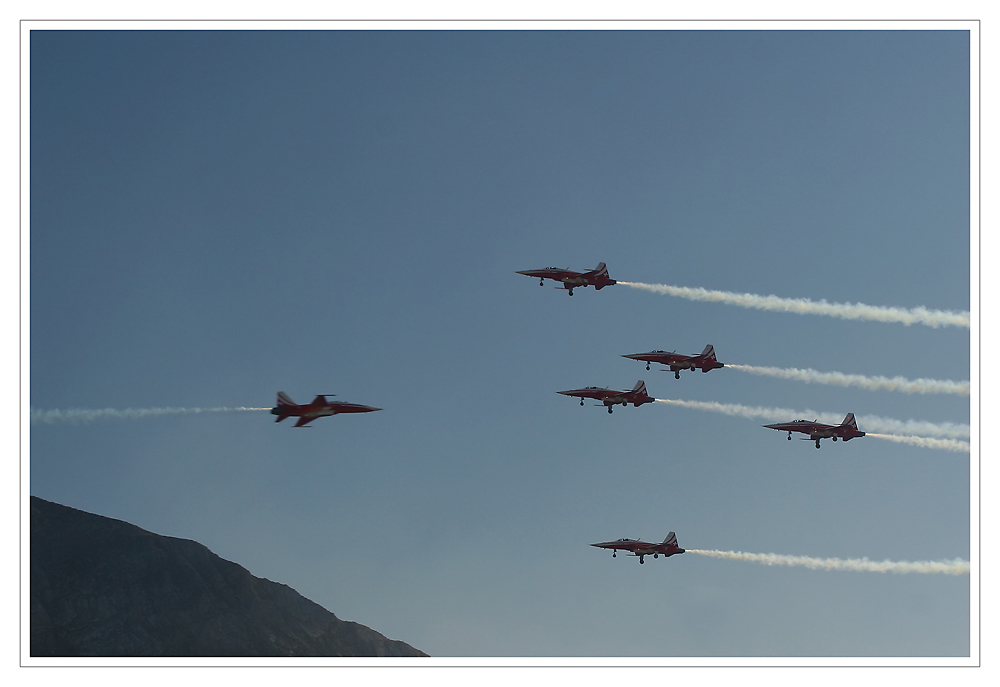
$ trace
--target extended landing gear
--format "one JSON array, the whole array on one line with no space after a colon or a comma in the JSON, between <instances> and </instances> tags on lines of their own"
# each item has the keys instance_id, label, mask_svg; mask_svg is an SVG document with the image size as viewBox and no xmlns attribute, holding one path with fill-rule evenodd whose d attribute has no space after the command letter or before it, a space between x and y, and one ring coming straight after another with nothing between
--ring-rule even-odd
<instances>
[{"instance_id":1,"label":"extended landing gear","mask_svg":"<svg viewBox=\"0 0 1000 687\"><path fill-rule=\"evenodd\" d=\"M608 406L608 413L611 414L613 413L613 408L612 406Z\"/></svg>"},{"instance_id":2,"label":"extended landing gear","mask_svg":"<svg viewBox=\"0 0 1000 687\"><path fill-rule=\"evenodd\" d=\"M835 442L836 442L838 438L836 437L832 437L832 441Z\"/></svg>"},{"instance_id":3,"label":"extended landing gear","mask_svg":"<svg viewBox=\"0 0 1000 687\"><path fill-rule=\"evenodd\" d=\"M584 401L581 397L580 405L583 406L584 406Z\"/></svg>"},{"instance_id":4,"label":"extended landing gear","mask_svg":"<svg viewBox=\"0 0 1000 687\"><path fill-rule=\"evenodd\" d=\"M569 296L573 296L573 289L571 288L572 289L568 289Z\"/></svg>"},{"instance_id":5,"label":"extended landing gear","mask_svg":"<svg viewBox=\"0 0 1000 687\"><path fill-rule=\"evenodd\" d=\"M616 552L613 552L613 558L616 558Z\"/></svg>"},{"instance_id":6,"label":"extended landing gear","mask_svg":"<svg viewBox=\"0 0 1000 687\"><path fill-rule=\"evenodd\" d=\"M821 441L817 439L815 445L815 446L817 449L821 448L820 442Z\"/></svg>"},{"instance_id":7,"label":"extended landing gear","mask_svg":"<svg viewBox=\"0 0 1000 687\"><path fill-rule=\"evenodd\" d=\"M644 560L642 556L640 556L640 564L644 564Z\"/></svg>"},{"instance_id":8,"label":"extended landing gear","mask_svg":"<svg viewBox=\"0 0 1000 687\"><path fill-rule=\"evenodd\" d=\"M544 286L544 279L540 279L540 286Z\"/></svg>"},{"instance_id":9,"label":"extended landing gear","mask_svg":"<svg viewBox=\"0 0 1000 687\"><path fill-rule=\"evenodd\" d=\"M680 377L679 373L679 370L677 371L675 371L675 379L678 379L678 381Z\"/></svg>"},{"instance_id":10,"label":"extended landing gear","mask_svg":"<svg viewBox=\"0 0 1000 687\"><path fill-rule=\"evenodd\" d=\"M791 441L792 439L791 432L789 432L787 438L787 440Z\"/></svg>"},{"instance_id":11,"label":"extended landing gear","mask_svg":"<svg viewBox=\"0 0 1000 687\"><path fill-rule=\"evenodd\" d=\"M656 553L654 553L653 556L654 559L658 558L658 554Z\"/></svg>"},{"instance_id":12,"label":"extended landing gear","mask_svg":"<svg viewBox=\"0 0 1000 687\"><path fill-rule=\"evenodd\" d=\"M647 361L646 370L649 371L650 369L650 365Z\"/></svg>"}]
</instances>

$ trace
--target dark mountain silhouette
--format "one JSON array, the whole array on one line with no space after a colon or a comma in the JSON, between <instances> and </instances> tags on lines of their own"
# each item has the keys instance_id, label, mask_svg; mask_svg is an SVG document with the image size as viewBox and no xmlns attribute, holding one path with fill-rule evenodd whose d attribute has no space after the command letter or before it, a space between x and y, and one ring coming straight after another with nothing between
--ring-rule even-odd
<instances>
[{"instance_id":1,"label":"dark mountain silhouette","mask_svg":"<svg viewBox=\"0 0 1000 687\"><path fill-rule=\"evenodd\" d=\"M427 656L401 641L390 640L364 625L342 620L288 586L252 576L245 568L219 557L198 542L157 535L125 522L80 511L32 496L30 502L31 549L30 570L30 651L32 656L288 656Z\"/></svg>"}]
</instances>

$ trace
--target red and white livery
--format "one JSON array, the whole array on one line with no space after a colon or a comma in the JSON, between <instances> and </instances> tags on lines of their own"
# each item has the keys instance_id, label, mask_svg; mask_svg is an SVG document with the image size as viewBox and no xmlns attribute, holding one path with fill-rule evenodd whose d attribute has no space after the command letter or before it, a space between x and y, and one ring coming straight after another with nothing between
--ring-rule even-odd
<instances>
[{"instance_id":1,"label":"red and white livery","mask_svg":"<svg viewBox=\"0 0 1000 687\"><path fill-rule=\"evenodd\" d=\"M661 544L647 542L636 539L623 538L615 541L598 543L590 545L595 547L613 550L613 557L616 557L617 550L622 550L640 558L640 564L644 563L644 556L651 555L656 558L660 555L667 557L677 554L682 554L686 551L679 547L674 532L670 532Z\"/></svg>"},{"instance_id":2,"label":"red and white livery","mask_svg":"<svg viewBox=\"0 0 1000 687\"><path fill-rule=\"evenodd\" d=\"M606 286L615 285L617 280L610 279L605 262L601 262L595 269L585 272L578 272L563 268L552 267L536 270L517 271L516 273L531 277L539 278L540 285L544 285L545 278L560 282L572 297L574 288L581 287L594 286L596 290L600 290Z\"/></svg>"},{"instance_id":3,"label":"red and white livery","mask_svg":"<svg viewBox=\"0 0 1000 687\"><path fill-rule=\"evenodd\" d=\"M853 413L848 413L841 425L827 425L816 421L796 420L786 423L780 423L762 426L768 428L788 432L788 440L791 440L791 432L809 434L809 440L815 441L816 448L820 449L820 438L831 438L835 443L839 437L846 442L853 438L864 437L866 433L859 430Z\"/></svg>"},{"instance_id":4,"label":"red and white livery","mask_svg":"<svg viewBox=\"0 0 1000 687\"><path fill-rule=\"evenodd\" d=\"M298 417L299 419L293 427L303 427L316 418L343 413L362 413L382 410L380 408L345 402L327 401L326 397L331 395L317 395L311 403L302 405L295 404L284 392L278 392L276 406L270 410L271 414L278 416L275 422L280 422L289 417Z\"/></svg>"},{"instance_id":5,"label":"red and white livery","mask_svg":"<svg viewBox=\"0 0 1000 687\"><path fill-rule=\"evenodd\" d=\"M669 370L675 372L675 378L680 379L679 371L688 369L692 370L701 369L704 374L711 370L725 367L724 363L718 362L713 346L709 344L700 354L691 356L658 350L644 353L625 355L621 357L647 362L646 369L650 370L650 363L654 362L669 366Z\"/></svg>"},{"instance_id":6,"label":"red and white livery","mask_svg":"<svg viewBox=\"0 0 1000 687\"><path fill-rule=\"evenodd\" d=\"M607 408L609 413L613 412L613 405L620 404L627 406L630 402L636 407L657 400L648 395L643 381L639 380L631 391L618 391L600 387L588 387L581 389L556 392L563 395L578 397L581 399L580 406L584 405L584 399L588 398L600 401Z\"/></svg>"}]
</instances>

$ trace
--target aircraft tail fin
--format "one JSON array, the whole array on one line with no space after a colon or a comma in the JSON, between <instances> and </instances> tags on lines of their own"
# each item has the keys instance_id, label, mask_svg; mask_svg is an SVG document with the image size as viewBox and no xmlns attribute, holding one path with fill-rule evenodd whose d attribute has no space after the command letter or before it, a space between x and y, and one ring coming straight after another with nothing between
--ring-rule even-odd
<instances>
[{"instance_id":1,"label":"aircraft tail fin","mask_svg":"<svg viewBox=\"0 0 1000 687\"><path fill-rule=\"evenodd\" d=\"M632 391L634 393L640 393L648 396L645 385L643 380L638 380Z\"/></svg>"},{"instance_id":2,"label":"aircraft tail fin","mask_svg":"<svg viewBox=\"0 0 1000 687\"><path fill-rule=\"evenodd\" d=\"M271 413L278 416L275 422L280 422L289 417L291 410L297 405L283 392L279 391L277 394L276 408L271 409Z\"/></svg>"},{"instance_id":3,"label":"aircraft tail fin","mask_svg":"<svg viewBox=\"0 0 1000 687\"><path fill-rule=\"evenodd\" d=\"M664 545L673 546L678 546L675 532L669 532L667 536L663 542Z\"/></svg>"},{"instance_id":4,"label":"aircraft tail fin","mask_svg":"<svg viewBox=\"0 0 1000 687\"><path fill-rule=\"evenodd\" d=\"M850 428L856 430L858 429L854 414L849 412L840 426L845 426Z\"/></svg>"},{"instance_id":5,"label":"aircraft tail fin","mask_svg":"<svg viewBox=\"0 0 1000 687\"><path fill-rule=\"evenodd\" d=\"M595 269L587 273L584 278L591 284L595 286L596 290L600 290L606 286L617 284L616 280L610 278L605 262L600 262Z\"/></svg>"},{"instance_id":6,"label":"aircraft tail fin","mask_svg":"<svg viewBox=\"0 0 1000 687\"><path fill-rule=\"evenodd\" d=\"M716 362L716 357L713 346L710 344L705 347L700 356L711 362Z\"/></svg>"}]
</instances>

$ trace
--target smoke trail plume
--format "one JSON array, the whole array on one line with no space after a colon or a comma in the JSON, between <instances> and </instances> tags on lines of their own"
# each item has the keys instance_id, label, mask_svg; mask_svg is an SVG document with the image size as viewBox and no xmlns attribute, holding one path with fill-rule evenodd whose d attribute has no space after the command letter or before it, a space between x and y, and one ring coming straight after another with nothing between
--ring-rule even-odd
<instances>
[{"instance_id":1,"label":"smoke trail plume","mask_svg":"<svg viewBox=\"0 0 1000 687\"><path fill-rule=\"evenodd\" d=\"M49 424L65 422L72 423L85 423L105 419L136 419L155 416L187 414L256 411L270 410L270 408L232 407L215 407L213 408L184 408L104 409L30 410L30 420L32 424L42 423Z\"/></svg>"},{"instance_id":2,"label":"smoke trail plume","mask_svg":"<svg viewBox=\"0 0 1000 687\"><path fill-rule=\"evenodd\" d=\"M772 554L762 554L726 551L689 549L685 552L707 556L732 560L743 560L769 565L792 566L823 570L840 570L904 574L911 573L961 575L970 573L970 562L959 559L939 561L872 561L866 558L856 559L821 558Z\"/></svg>"},{"instance_id":3,"label":"smoke trail plume","mask_svg":"<svg viewBox=\"0 0 1000 687\"><path fill-rule=\"evenodd\" d=\"M915 436L906 436L889 434L869 433L865 435L871 437L928 448L969 453L971 449L970 443L954 439L937 439Z\"/></svg>"},{"instance_id":4,"label":"smoke trail plume","mask_svg":"<svg viewBox=\"0 0 1000 687\"><path fill-rule=\"evenodd\" d=\"M834 372L820 372L812 369L784 368L755 366L726 363L726 368L732 368L752 374L806 382L848 387L850 386L873 390L891 391L914 394L942 393L968 396L970 392L970 381L960 381L925 379L908 380L902 377L867 376Z\"/></svg>"},{"instance_id":5,"label":"smoke trail plume","mask_svg":"<svg viewBox=\"0 0 1000 687\"><path fill-rule=\"evenodd\" d=\"M859 303L830 303L824 300L816 301L802 298L798 299L784 298L772 295L766 296L668 285L631 282L618 280L618 284L652 292L698 301L719 302L748 308L802 314L823 315L833 317L899 323L906 325L921 324L935 328L950 326L970 328L970 312L963 312L930 310L920 307L911 309L868 305Z\"/></svg>"},{"instance_id":6,"label":"smoke trail plume","mask_svg":"<svg viewBox=\"0 0 1000 687\"><path fill-rule=\"evenodd\" d=\"M884 432L890 434L970 438L971 430L969 425L946 422L938 423L910 420L902 421L894 419L865 415L862 422L874 432Z\"/></svg>"},{"instance_id":7,"label":"smoke trail plume","mask_svg":"<svg viewBox=\"0 0 1000 687\"><path fill-rule=\"evenodd\" d=\"M753 419L762 419L776 421L785 421L797 418L812 419L826 424L837 425L843 420L843 415L831 413L821 413L811 410L796 410L699 401L688 401L673 399L656 399L656 402ZM866 415L856 417L860 430L898 434L949 437L970 437L970 426L952 423L935 423L911 420L903 421Z\"/></svg>"}]
</instances>

